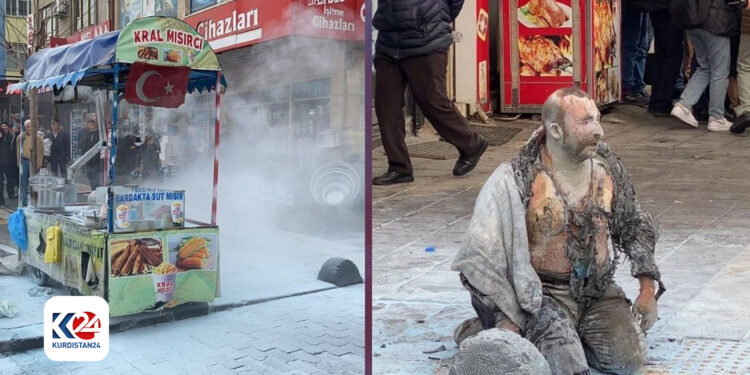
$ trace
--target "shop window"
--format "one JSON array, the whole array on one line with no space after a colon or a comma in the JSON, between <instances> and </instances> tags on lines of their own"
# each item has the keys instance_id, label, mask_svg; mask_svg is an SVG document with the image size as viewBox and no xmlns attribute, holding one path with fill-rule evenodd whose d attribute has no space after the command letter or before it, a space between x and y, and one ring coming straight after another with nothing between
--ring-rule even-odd
<instances>
[{"instance_id":1,"label":"shop window","mask_svg":"<svg viewBox=\"0 0 750 375\"><path fill-rule=\"evenodd\" d=\"M214 5L217 4L217 0L190 0L190 12L193 13L206 8Z\"/></svg>"},{"instance_id":2,"label":"shop window","mask_svg":"<svg viewBox=\"0 0 750 375\"><path fill-rule=\"evenodd\" d=\"M77 7L76 12L76 30L82 30L95 25L98 23L97 16L98 12L96 0L78 0L76 3Z\"/></svg>"},{"instance_id":3,"label":"shop window","mask_svg":"<svg viewBox=\"0 0 750 375\"><path fill-rule=\"evenodd\" d=\"M27 47L25 44L15 43L10 43L11 51L8 51L7 56L7 69L10 70L22 69L25 65L27 57Z\"/></svg>"},{"instance_id":4,"label":"shop window","mask_svg":"<svg viewBox=\"0 0 750 375\"><path fill-rule=\"evenodd\" d=\"M57 4L53 3L41 9L41 28L44 32L44 44L48 45L51 37L55 36L55 31L57 28L57 19L54 15L56 5Z\"/></svg>"},{"instance_id":5,"label":"shop window","mask_svg":"<svg viewBox=\"0 0 750 375\"><path fill-rule=\"evenodd\" d=\"M30 0L6 0L6 15L11 16L24 16L28 15L30 7Z\"/></svg>"}]
</instances>

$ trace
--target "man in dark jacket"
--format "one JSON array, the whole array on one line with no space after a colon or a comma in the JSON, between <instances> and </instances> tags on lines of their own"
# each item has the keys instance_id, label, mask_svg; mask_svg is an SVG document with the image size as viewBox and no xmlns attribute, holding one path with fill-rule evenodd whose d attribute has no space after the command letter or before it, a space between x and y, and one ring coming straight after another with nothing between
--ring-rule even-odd
<instances>
[{"instance_id":1,"label":"man in dark jacket","mask_svg":"<svg viewBox=\"0 0 750 375\"><path fill-rule=\"evenodd\" d=\"M12 169L10 168L13 160L11 157L11 143L13 138L7 123L0 123L0 205L4 205L5 203L3 192L4 186L7 187L8 198L12 198L14 179L11 173Z\"/></svg>"},{"instance_id":2,"label":"man in dark jacket","mask_svg":"<svg viewBox=\"0 0 750 375\"><path fill-rule=\"evenodd\" d=\"M91 119L86 123L86 128L82 129L79 138L79 142L80 148L84 153L100 143L96 120ZM86 163L86 174L92 190L95 190L100 184L102 172L101 161L100 155L97 154Z\"/></svg>"},{"instance_id":3,"label":"man in dark jacket","mask_svg":"<svg viewBox=\"0 0 750 375\"><path fill-rule=\"evenodd\" d=\"M50 169L53 175L65 178L67 165L70 153L70 141L67 133L61 130L58 121L53 119L51 126L51 131L48 133L48 137L51 141L51 150L49 158L50 164Z\"/></svg>"},{"instance_id":4,"label":"man in dark jacket","mask_svg":"<svg viewBox=\"0 0 750 375\"><path fill-rule=\"evenodd\" d=\"M460 155L453 170L454 176L461 176L471 171L477 164L488 145L487 141L469 128L468 122L456 109L447 96L446 84L447 50L453 42L452 23L458 15L463 5L463 0L378 0L378 8L373 19L373 25L378 31L374 63L376 71L376 81L375 106L382 140L389 164L388 171L383 175L373 179L373 185L386 185L413 181L413 171L405 141L405 121L402 109L405 104L404 94L407 83L411 88L417 104L442 138L457 148Z\"/></svg>"},{"instance_id":5,"label":"man in dark jacket","mask_svg":"<svg viewBox=\"0 0 750 375\"><path fill-rule=\"evenodd\" d=\"M670 114L691 127L698 128L698 122L692 112L692 107L697 103L707 86L709 87L709 112L708 131L729 132L732 123L725 118L725 109L724 105L728 86L728 78L730 70L730 37L739 33L740 26L741 8L737 5L741 2L731 3L726 0L710 0L707 13L701 26L687 29L686 33L693 45L698 67L686 86L679 100Z\"/></svg>"},{"instance_id":6,"label":"man in dark jacket","mask_svg":"<svg viewBox=\"0 0 750 375\"><path fill-rule=\"evenodd\" d=\"M741 31L737 63L737 81L739 105L734 108L735 112L738 117L729 130L735 133L743 133L746 128L750 126L750 8L750 2L742 13L741 26Z\"/></svg>"},{"instance_id":7,"label":"man in dark jacket","mask_svg":"<svg viewBox=\"0 0 750 375\"><path fill-rule=\"evenodd\" d=\"M10 132L10 149L9 160L11 161L10 166L10 174L12 177L12 185L9 194L13 199L17 199L16 189L19 185L20 179L20 170L17 163L11 162L16 159L18 150L17 147L17 139L20 133L20 126L15 123ZM10 193L14 193L11 195Z\"/></svg>"}]
</instances>

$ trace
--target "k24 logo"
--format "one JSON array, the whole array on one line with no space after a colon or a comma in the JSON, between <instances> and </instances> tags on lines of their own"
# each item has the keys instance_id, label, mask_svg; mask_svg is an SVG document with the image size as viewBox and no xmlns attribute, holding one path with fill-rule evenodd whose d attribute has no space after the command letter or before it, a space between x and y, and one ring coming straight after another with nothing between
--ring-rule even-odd
<instances>
[{"instance_id":1,"label":"k24 logo","mask_svg":"<svg viewBox=\"0 0 750 375\"><path fill-rule=\"evenodd\" d=\"M90 340L94 338L101 328L101 322L94 313L87 311L80 313L52 313L53 322L52 333L54 339L61 339L59 338Z\"/></svg>"},{"instance_id":2,"label":"k24 logo","mask_svg":"<svg viewBox=\"0 0 750 375\"><path fill-rule=\"evenodd\" d=\"M104 359L109 351L109 307L106 301L100 297L90 296L58 296L49 299L45 304L44 313L44 347L45 353L52 361L98 361Z\"/></svg>"}]
</instances>

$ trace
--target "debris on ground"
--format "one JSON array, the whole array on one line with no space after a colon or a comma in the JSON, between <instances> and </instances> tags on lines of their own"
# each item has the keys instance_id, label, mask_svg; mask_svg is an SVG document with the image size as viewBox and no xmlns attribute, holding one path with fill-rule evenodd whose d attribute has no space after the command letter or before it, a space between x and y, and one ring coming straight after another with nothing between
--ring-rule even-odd
<instances>
[{"instance_id":1,"label":"debris on ground","mask_svg":"<svg viewBox=\"0 0 750 375\"><path fill-rule=\"evenodd\" d=\"M421 353L425 354L432 354L444 351L446 350L446 346L442 345L441 346L435 349L430 350L426 350Z\"/></svg>"},{"instance_id":2,"label":"debris on ground","mask_svg":"<svg viewBox=\"0 0 750 375\"><path fill-rule=\"evenodd\" d=\"M0 317L6 317L11 318L15 317L18 311L18 305L15 303L11 301L5 300L0 300Z\"/></svg>"},{"instance_id":3,"label":"debris on ground","mask_svg":"<svg viewBox=\"0 0 750 375\"><path fill-rule=\"evenodd\" d=\"M30 297L48 297L52 296L55 292L51 289L52 288L35 286L31 288L27 292Z\"/></svg>"}]
</instances>

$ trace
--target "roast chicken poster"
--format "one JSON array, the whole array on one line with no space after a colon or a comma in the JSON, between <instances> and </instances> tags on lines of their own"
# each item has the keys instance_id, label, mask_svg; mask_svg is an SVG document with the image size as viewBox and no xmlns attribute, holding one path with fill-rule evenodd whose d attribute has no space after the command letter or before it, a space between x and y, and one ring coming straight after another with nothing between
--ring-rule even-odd
<instances>
[{"instance_id":1,"label":"roast chicken poster","mask_svg":"<svg viewBox=\"0 0 750 375\"><path fill-rule=\"evenodd\" d=\"M590 93L599 105L608 104L618 100L620 90L619 51L620 9L619 0L518 0L516 7L512 8L514 2L504 2L501 18L505 37L503 56L504 73L503 82L503 103L529 110L540 109L545 98L556 89L580 82L581 88ZM509 89L518 87L517 103L510 103L511 97ZM512 68L507 64L517 61L517 66ZM511 58L512 52L517 53L517 60ZM511 79L518 83L511 86ZM578 23L573 21L577 15ZM516 51L509 50L515 47Z\"/></svg>"}]
</instances>

